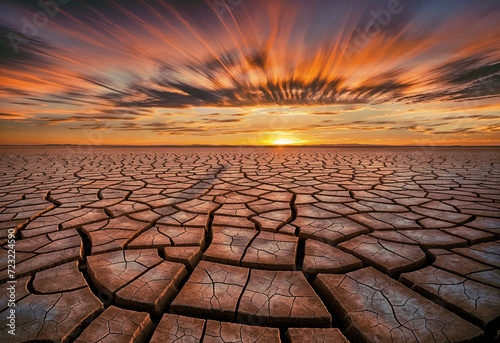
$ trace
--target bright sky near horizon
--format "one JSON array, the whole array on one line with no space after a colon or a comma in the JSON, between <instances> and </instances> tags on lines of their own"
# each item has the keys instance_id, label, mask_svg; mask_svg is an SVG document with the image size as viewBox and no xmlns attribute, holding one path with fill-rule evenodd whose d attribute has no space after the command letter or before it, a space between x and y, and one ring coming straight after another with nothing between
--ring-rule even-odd
<instances>
[{"instance_id":1,"label":"bright sky near horizon","mask_svg":"<svg viewBox=\"0 0 500 343\"><path fill-rule=\"evenodd\" d=\"M33 1L0 1L0 144L295 144L500 145L500 1L492 0L353 0L263 0L87 1L69 0Z\"/></svg>"}]
</instances>

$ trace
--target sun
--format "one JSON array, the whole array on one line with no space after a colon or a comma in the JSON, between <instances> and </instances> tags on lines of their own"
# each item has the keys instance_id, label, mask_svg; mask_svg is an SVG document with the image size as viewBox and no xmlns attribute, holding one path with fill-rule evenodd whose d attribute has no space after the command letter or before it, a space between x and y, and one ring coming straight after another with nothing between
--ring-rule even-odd
<instances>
[{"instance_id":1,"label":"sun","mask_svg":"<svg viewBox=\"0 0 500 343\"><path fill-rule=\"evenodd\" d=\"M273 145L286 145L298 143L297 141L292 139L286 138L280 138L273 141Z\"/></svg>"}]
</instances>

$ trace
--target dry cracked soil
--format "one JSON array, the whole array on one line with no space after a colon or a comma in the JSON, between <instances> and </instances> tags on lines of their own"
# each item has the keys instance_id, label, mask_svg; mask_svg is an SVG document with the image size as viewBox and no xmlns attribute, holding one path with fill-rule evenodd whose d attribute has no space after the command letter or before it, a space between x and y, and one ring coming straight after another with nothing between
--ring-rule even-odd
<instances>
[{"instance_id":1,"label":"dry cracked soil","mask_svg":"<svg viewBox=\"0 0 500 343\"><path fill-rule=\"evenodd\" d=\"M500 149L488 148L249 148L197 148L5 147L0 148L0 341L9 342L315 342L491 342L499 339L500 311ZM9 334L10 312L15 308L15 335ZM15 307L8 301L15 297Z\"/></svg>"}]
</instances>

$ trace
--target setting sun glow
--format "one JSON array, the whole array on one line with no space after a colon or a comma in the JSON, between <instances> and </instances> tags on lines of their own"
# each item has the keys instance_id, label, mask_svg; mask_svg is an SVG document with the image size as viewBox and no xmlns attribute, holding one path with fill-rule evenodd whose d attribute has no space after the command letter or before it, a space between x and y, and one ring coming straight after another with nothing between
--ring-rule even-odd
<instances>
[{"instance_id":1,"label":"setting sun glow","mask_svg":"<svg viewBox=\"0 0 500 343\"><path fill-rule=\"evenodd\" d=\"M273 145L286 145L295 144L299 143L299 142L293 139L285 138L281 138L273 141Z\"/></svg>"}]
</instances>

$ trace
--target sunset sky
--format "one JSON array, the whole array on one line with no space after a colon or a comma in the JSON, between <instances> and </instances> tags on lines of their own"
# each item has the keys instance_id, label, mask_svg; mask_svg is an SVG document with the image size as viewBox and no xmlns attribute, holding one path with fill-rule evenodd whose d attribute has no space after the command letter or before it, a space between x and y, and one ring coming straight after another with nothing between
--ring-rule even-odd
<instances>
[{"instance_id":1,"label":"sunset sky","mask_svg":"<svg viewBox=\"0 0 500 343\"><path fill-rule=\"evenodd\" d=\"M36 1L14 1L0 1L0 144L286 144L499 145L500 139L500 0L412 0L351 1L319 0L95 1L51 0L58 8Z\"/></svg>"}]
</instances>

